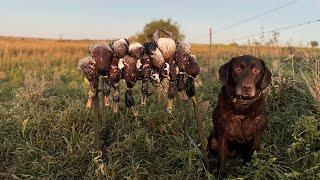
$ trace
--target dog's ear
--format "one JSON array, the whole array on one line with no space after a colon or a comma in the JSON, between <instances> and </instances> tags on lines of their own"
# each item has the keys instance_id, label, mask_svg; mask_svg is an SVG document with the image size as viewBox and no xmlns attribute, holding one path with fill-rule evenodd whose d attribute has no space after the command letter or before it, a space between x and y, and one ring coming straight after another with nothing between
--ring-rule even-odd
<instances>
[{"instance_id":1,"label":"dog's ear","mask_svg":"<svg viewBox=\"0 0 320 180\"><path fill-rule=\"evenodd\" d=\"M219 79L221 84L224 85L227 83L229 75L231 61L227 63L220 67L219 72Z\"/></svg>"},{"instance_id":2,"label":"dog's ear","mask_svg":"<svg viewBox=\"0 0 320 180\"><path fill-rule=\"evenodd\" d=\"M260 86L261 89L265 89L269 84L271 84L272 79L271 77L272 75L270 71L266 65L265 65L264 61L261 60L264 68L264 72L262 80Z\"/></svg>"}]
</instances>

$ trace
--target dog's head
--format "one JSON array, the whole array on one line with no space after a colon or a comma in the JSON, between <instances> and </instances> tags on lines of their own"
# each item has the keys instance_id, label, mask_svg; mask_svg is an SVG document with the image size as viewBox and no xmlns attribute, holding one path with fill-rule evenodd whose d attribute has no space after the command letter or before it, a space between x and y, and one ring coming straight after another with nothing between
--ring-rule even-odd
<instances>
[{"instance_id":1,"label":"dog's head","mask_svg":"<svg viewBox=\"0 0 320 180\"><path fill-rule=\"evenodd\" d=\"M219 77L221 84L225 86L228 92L232 93L233 96L239 97L243 99L250 99L254 97L259 93L265 89L271 82L271 72L266 66L263 60L257 58L249 55L244 55L246 56L241 56L233 58L227 63L222 66L219 70Z\"/></svg>"}]
</instances>

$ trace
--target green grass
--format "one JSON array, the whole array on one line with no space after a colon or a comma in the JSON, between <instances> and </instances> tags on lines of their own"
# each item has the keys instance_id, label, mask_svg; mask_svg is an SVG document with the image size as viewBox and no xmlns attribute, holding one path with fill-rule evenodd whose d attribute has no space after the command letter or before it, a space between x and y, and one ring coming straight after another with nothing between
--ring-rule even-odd
<instances>
[{"instance_id":1,"label":"green grass","mask_svg":"<svg viewBox=\"0 0 320 180\"><path fill-rule=\"evenodd\" d=\"M93 150L93 114L92 110L85 108L88 86L83 82L83 77L76 69L77 60L86 54L86 46L77 47L77 42L72 43L73 50L66 50L64 42L57 42L53 49L39 46L25 52L18 49L12 50L0 49L0 179L26 178L31 179L75 179L84 178L89 179L104 178L97 170L98 166L94 161L96 154ZM269 123L261 145L261 151L254 156L253 160L245 165L239 159L228 161L227 166L228 178L233 179L320 179L320 174L320 107L317 94L319 81L320 50L305 50L306 54L302 55L304 50L299 49L298 55L291 61L279 55L272 48L268 56L264 56L267 50L254 47L252 54L264 59L273 72L273 84L266 92L268 103ZM137 120L132 116L131 111L126 109L123 101L125 88L122 81L120 114L113 115L111 109L106 109L103 119L103 140L106 146L104 156L107 167L106 172L107 178L122 179L216 179L216 168L210 173L204 171L203 165L198 153L185 137L184 124L187 124L187 130L194 139L199 142L196 126L193 115L192 103L176 99L173 115L168 115L165 110L166 95L159 101L156 92L147 101L147 106L142 108L139 104L140 81L134 90L139 116ZM217 73L217 69L224 61L232 57L235 50L227 47L220 56L221 50L216 52L213 67L207 68L207 56L197 50L202 71L197 81L197 97L199 101L200 116L207 136L213 126L211 116L212 111L217 101L217 95L220 89ZM212 164L216 167L216 159L211 159Z\"/></svg>"}]
</instances>

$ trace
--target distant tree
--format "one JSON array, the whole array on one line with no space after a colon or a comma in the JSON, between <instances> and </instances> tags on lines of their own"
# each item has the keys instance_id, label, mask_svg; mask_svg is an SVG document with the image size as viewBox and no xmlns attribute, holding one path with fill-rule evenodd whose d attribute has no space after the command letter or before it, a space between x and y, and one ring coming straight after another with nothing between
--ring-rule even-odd
<instances>
[{"instance_id":1,"label":"distant tree","mask_svg":"<svg viewBox=\"0 0 320 180\"><path fill-rule=\"evenodd\" d=\"M231 43L230 42L229 46L239 46L239 44L235 42Z\"/></svg>"},{"instance_id":2,"label":"distant tree","mask_svg":"<svg viewBox=\"0 0 320 180\"><path fill-rule=\"evenodd\" d=\"M316 41L310 41L310 44L312 48L315 48L319 46L318 42Z\"/></svg>"},{"instance_id":3,"label":"distant tree","mask_svg":"<svg viewBox=\"0 0 320 180\"><path fill-rule=\"evenodd\" d=\"M138 33L130 37L129 40L134 41L140 42L144 42L148 39L150 39L150 35L151 35L159 28L172 32L176 37L178 41L183 40L185 36L182 33L180 29L180 24L179 26L177 22L173 22L171 19L163 20L165 19L162 19L158 20L154 20L150 22L145 25L142 33Z\"/></svg>"}]
</instances>

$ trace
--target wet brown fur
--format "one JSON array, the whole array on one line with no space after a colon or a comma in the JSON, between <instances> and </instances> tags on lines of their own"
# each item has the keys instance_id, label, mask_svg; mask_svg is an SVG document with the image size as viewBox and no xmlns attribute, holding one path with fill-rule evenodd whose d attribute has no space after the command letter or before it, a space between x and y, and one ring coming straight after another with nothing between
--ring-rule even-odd
<instances>
[{"instance_id":1,"label":"wet brown fur","mask_svg":"<svg viewBox=\"0 0 320 180\"><path fill-rule=\"evenodd\" d=\"M271 73L261 60L260 66L261 70L259 74L254 78L259 79L255 85L257 88L256 97L246 103L240 102L231 97L236 97L234 91L236 84L233 79L234 77L230 75L232 72L232 63L235 58L228 63L221 67L219 71L220 75L220 80L223 85L218 98L218 103L214 110L212 115L214 127L208 140L209 142L209 149L218 155L219 176L225 176L225 162L227 157L233 157L236 155L241 155L245 161L249 161L254 151L259 151L259 148L262 136L267 125L266 101L264 95L260 95L264 88L271 83ZM238 61L246 61L250 62L260 60L251 56L236 57Z\"/></svg>"}]
</instances>

